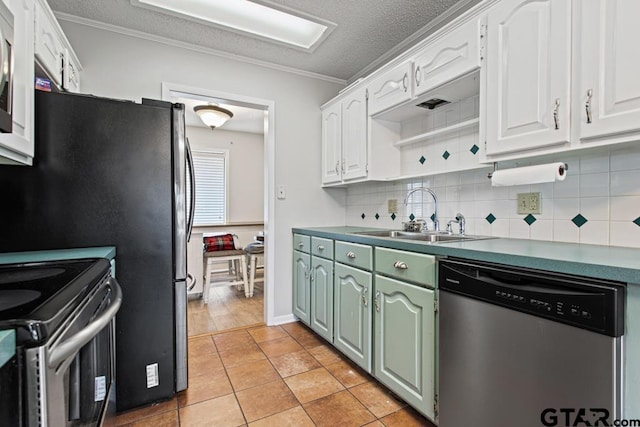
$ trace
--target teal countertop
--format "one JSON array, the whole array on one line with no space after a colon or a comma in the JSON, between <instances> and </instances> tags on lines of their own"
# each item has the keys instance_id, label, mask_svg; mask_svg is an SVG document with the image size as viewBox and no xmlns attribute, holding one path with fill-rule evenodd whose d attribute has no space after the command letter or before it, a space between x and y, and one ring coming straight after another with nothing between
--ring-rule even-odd
<instances>
[{"instance_id":1,"label":"teal countertop","mask_svg":"<svg viewBox=\"0 0 640 427\"><path fill-rule=\"evenodd\" d=\"M523 239L497 238L471 241L430 244L424 242L367 236L352 234L361 231L377 230L372 228L352 227L318 227L314 228L294 228L292 232L301 234L385 247L441 256L449 256L537 269L618 281L640 285L640 249L531 240Z\"/></svg>"},{"instance_id":2,"label":"teal countertop","mask_svg":"<svg viewBox=\"0 0 640 427\"><path fill-rule=\"evenodd\" d=\"M4 366L6 362L10 360L15 354L16 350L15 330L4 330L0 332L0 367Z\"/></svg>"},{"instance_id":3,"label":"teal countertop","mask_svg":"<svg viewBox=\"0 0 640 427\"><path fill-rule=\"evenodd\" d=\"M47 261L52 261L70 259L93 258L104 258L111 259L115 258L116 250L115 246L107 246L105 247L96 247L72 249L49 250L43 251L12 252L8 253L0 253L0 264L23 263Z\"/></svg>"}]
</instances>

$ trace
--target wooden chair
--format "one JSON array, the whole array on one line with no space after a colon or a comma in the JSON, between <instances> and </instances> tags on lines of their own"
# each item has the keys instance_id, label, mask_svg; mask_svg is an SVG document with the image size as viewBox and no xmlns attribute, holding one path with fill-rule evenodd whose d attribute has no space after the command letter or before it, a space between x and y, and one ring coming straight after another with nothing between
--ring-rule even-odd
<instances>
[{"instance_id":1,"label":"wooden chair","mask_svg":"<svg viewBox=\"0 0 640 427\"><path fill-rule=\"evenodd\" d=\"M249 297L249 290L247 284L247 271L245 251L238 244L238 239L236 235L222 234L215 235L204 235L204 246L203 262L205 274L204 275L203 296L204 304L208 303L210 288L216 286L229 286L236 285L238 290L245 289L245 296ZM225 241L224 245L219 246L207 244L208 241ZM233 236L231 245L228 241L228 236ZM219 265L224 263L224 269Z\"/></svg>"},{"instance_id":2,"label":"wooden chair","mask_svg":"<svg viewBox=\"0 0 640 427\"><path fill-rule=\"evenodd\" d=\"M261 242L255 242L247 245L245 249L248 265L249 278L248 279L248 296L245 292L245 296L252 297L254 290L254 285L256 281L256 271L259 267L264 269L264 244ZM262 263L258 264L257 260L260 259ZM264 278L258 279L258 281L263 280L264 282Z\"/></svg>"}]
</instances>

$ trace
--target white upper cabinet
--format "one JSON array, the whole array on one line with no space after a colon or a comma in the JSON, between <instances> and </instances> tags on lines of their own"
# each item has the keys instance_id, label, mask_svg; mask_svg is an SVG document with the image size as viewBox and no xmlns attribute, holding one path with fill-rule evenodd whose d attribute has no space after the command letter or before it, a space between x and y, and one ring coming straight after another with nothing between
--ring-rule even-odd
<instances>
[{"instance_id":1,"label":"white upper cabinet","mask_svg":"<svg viewBox=\"0 0 640 427\"><path fill-rule=\"evenodd\" d=\"M34 77L33 59L34 55L34 0L5 0L14 16L13 83L13 109L12 113L13 129L11 134L0 133L0 163L7 163L31 165L34 155L33 125L34 121L34 91L33 87Z\"/></svg>"},{"instance_id":2,"label":"white upper cabinet","mask_svg":"<svg viewBox=\"0 0 640 427\"><path fill-rule=\"evenodd\" d=\"M486 28L485 21L481 19L470 21L435 42L424 47L415 57L413 78L414 88L414 96L418 96L442 85L453 79L471 72L479 68L483 59L480 51L485 49L482 43L486 37Z\"/></svg>"},{"instance_id":3,"label":"white upper cabinet","mask_svg":"<svg viewBox=\"0 0 640 427\"><path fill-rule=\"evenodd\" d=\"M369 115L374 115L382 111L399 104L412 98L413 94L412 75L413 61L407 61L400 64L376 78L368 85L369 91Z\"/></svg>"},{"instance_id":4,"label":"white upper cabinet","mask_svg":"<svg viewBox=\"0 0 640 427\"><path fill-rule=\"evenodd\" d=\"M538 148L564 144L570 142L570 84L571 62L571 0L501 0L488 13L488 39L486 71L486 156L524 151Z\"/></svg>"},{"instance_id":5,"label":"white upper cabinet","mask_svg":"<svg viewBox=\"0 0 640 427\"><path fill-rule=\"evenodd\" d=\"M64 56L63 67L63 88L70 92L80 92L80 71L81 67L79 61L76 56L74 52L70 49L66 47Z\"/></svg>"},{"instance_id":6,"label":"white upper cabinet","mask_svg":"<svg viewBox=\"0 0 640 427\"><path fill-rule=\"evenodd\" d=\"M595 139L629 135L640 131L640 49L638 45L640 34L638 19L640 15L640 0L591 0L576 3L577 24L579 28L577 36L577 70L579 86L576 91L575 104L578 111L573 115L576 119L578 136L582 142L591 142Z\"/></svg>"},{"instance_id":7,"label":"white upper cabinet","mask_svg":"<svg viewBox=\"0 0 640 427\"><path fill-rule=\"evenodd\" d=\"M322 109L322 185L334 184L367 176L367 104L366 89L360 88L351 91L339 100Z\"/></svg>"}]
</instances>

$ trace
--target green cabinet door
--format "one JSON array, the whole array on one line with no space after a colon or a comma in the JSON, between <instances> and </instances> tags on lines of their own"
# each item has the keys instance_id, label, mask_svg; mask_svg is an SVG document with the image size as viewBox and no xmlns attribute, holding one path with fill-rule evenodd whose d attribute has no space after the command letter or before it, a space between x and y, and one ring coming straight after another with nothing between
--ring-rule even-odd
<instances>
[{"instance_id":1,"label":"green cabinet door","mask_svg":"<svg viewBox=\"0 0 640 427\"><path fill-rule=\"evenodd\" d=\"M335 263L335 272L334 346L368 372L371 372L371 310L372 274L368 272L337 263Z\"/></svg>"},{"instance_id":2,"label":"green cabinet door","mask_svg":"<svg viewBox=\"0 0 640 427\"><path fill-rule=\"evenodd\" d=\"M312 257L311 288L311 321L310 325L312 329L328 341L333 342L333 320L334 288L333 261L316 257Z\"/></svg>"},{"instance_id":3,"label":"green cabinet door","mask_svg":"<svg viewBox=\"0 0 640 427\"><path fill-rule=\"evenodd\" d=\"M310 324L310 315L311 301L310 282L309 278L310 274L310 254L293 250L293 312L300 320L308 325Z\"/></svg>"},{"instance_id":4,"label":"green cabinet door","mask_svg":"<svg viewBox=\"0 0 640 427\"><path fill-rule=\"evenodd\" d=\"M434 294L433 290L415 286L399 281L376 275L374 303L375 313L374 373L375 377L415 408L431 419L434 419L435 367L434 363L435 345L435 327Z\"/></svg>"}]
</instances>

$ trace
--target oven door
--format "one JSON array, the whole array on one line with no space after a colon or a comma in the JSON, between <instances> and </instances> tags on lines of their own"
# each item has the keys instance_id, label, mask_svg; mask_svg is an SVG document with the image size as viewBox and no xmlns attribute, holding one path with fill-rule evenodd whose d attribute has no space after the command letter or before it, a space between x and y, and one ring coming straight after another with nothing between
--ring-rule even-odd
<instances>
[{"instance_id":1,"label":"oven door","mask_svg":"<svg viewBox=\"0 0 640 427\"><path fill-rule=\"evenodd\" d=\"M28 350L28 363L37 369L27 369L29 387L28 414L29 426L99 426L108 412L113 410L115 395L115 315L120 306L122 298L121 290L115 279L108 277L84 301L65 324L64 328L45 346ZM40 375L28 375L39 371ZM45 361L36 365L33 362Z\"/></svg>"}]
</instances>

